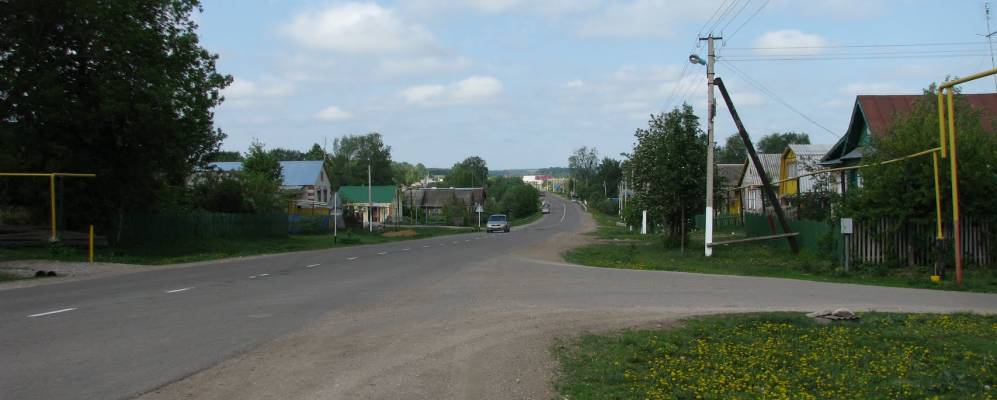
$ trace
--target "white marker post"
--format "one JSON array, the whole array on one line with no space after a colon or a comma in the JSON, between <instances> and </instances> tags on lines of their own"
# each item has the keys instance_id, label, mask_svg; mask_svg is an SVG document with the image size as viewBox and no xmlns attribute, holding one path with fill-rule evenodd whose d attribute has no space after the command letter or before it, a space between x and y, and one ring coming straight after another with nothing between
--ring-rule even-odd
<instances>
[{"instance_id":1,"label":"white marker post","mask_svg":"<svg viewBox=\"0 0 997 400\"><path fill-rule=\"evenodd\" d=\"M481 213L484 211L482 206L478 203L475 210L477 214L477 226L479 231L480 231L481 221Z\"/></svg>"},{"instance_id":2,"label":"white marker post","mask_svg":"<svg viewBox=\"0 0 997 400\"><path fill-rule=\"evenodd\" d=\"M643 210L642 215L641 235L646 235L647 233L647 210Z\"/></svg>"}]
</instances>

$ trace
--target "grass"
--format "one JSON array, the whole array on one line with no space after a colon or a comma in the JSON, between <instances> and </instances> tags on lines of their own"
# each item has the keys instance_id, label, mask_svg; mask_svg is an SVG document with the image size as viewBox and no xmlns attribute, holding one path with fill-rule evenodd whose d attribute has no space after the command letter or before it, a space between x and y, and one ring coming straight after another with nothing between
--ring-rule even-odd
<instances>
[{"instance_id":1,"label":"grass","mask_svg":"<svg viewBox=\"0 0 997 400\"><path fill-rule=\"evenodd\" d=\"M29 278L25 278L18 275L0 272L0 282L11 281L18 280L27 279Z\"/></svg>"},{"instance_id":2,"label":"grass","mask_svg":"<svg viewBox=\"0 0 997 400\"><path fill-rule=\"evenodd\" d=\"M700 317L688 320L675 329L631 331L610 335L589 335L559 342L553 349L562 367L554 385L564 398L576 399L768 398L775 399L853 399L888 398L997 399L997 316L868 313L857 323L847 322L821 325L798 313L765 313Z\"/></svg>"},{"instance_id":3,"label":"grass","mask_svg":"<svg viewBox=\"0 0 997 400\"><path fill-rule=\"evenodd\" d=\"M997 293L997 269L974 266L966 268L963 287L956 286L950 279L936 284L928 280L932 272L928 267L891 267L870 265L857 265L848 273L824 257L805 251L795 255L785 249L780 242L754 242L715 248L713 256L708 258L702 255L704 240L702 231L692 233L686 250L664 248L659 235L641 235L615 225L616 218L595 212L592 214L599 226L594 235L604 242L573 249L565 254L566 261L589 266L630 269L673 271L718 274L774 277L831 282L983 292ZM744 236L740 232L726 233L718 232L714 240L720 241Z\"/></svg>"},{"instance_id":4,"label":"grass","mask_svg":"<svg viewBox=\"0 0 997 400\"><path fill-rule=\"evenodd\" d=\"M515 219L510 221L510 226L520 226L529 224L538 220L542 218L543 214L539 212L536 212L532 214L522 218Z\"/></svg>"},{"instance_id":5,"label":"grass","mask_svg":"<svg viewBox=\"0 0 997 400\"><path fill-rule=\"evenodd\" d=\"M171 246L117 249L107 248L98 248L95 253L95 261L147 265L173 264L266 254L335 248L349 246L382 243L472 232L471 228L458 229L448 228L411 228L417 235L404 237L386 237L379 233L372 234L358 231L341 231L335 243L331 235L296 235L285 238L269 239L220 239L203 241L182 246ZM0 249L0 261L36 259L44 259L81 262L86 260L86 250L81 248L61 247L41 247L37 248Z\"/></svg>"}]
</instances>

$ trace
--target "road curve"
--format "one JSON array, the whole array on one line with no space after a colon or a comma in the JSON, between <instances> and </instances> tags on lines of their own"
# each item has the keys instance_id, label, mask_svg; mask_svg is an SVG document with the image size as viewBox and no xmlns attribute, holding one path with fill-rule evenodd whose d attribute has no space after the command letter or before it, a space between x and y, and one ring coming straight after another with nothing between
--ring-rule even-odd
<instances>
[{"instance_id":1,"label":"road curve","mask_svg":"<svg viewBox=\"0 0 997 400\"><path fill-rule=\"evenodd\" d=\"M550 398L550 373L554 367L547 351L554 337L590 330L668 323L677 317L705 313L769 310L809 310L833 307L898 311L954 311L997 312L997 295L823 283L778 279L576 267L557 261L556 253L593 225L576 204L551 197L552 213L538 222L505 234L467 234L379 245L234 260L186 268L165 269L106 278L0 291L0 389L3 399L252 398Z\"/></svg>"}]
</instances>

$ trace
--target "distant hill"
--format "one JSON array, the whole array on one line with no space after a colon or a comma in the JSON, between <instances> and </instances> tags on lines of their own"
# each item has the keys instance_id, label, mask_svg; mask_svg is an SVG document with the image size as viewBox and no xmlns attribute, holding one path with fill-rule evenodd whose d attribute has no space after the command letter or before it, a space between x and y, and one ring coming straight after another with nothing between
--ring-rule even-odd
<instances>
[{"instance_id":1,"label":"distant hill","mask_svg":"<svg viewBox=\"0 0 997 400\"><path fill-rule=\"evenodd\" d=\"M565 167L547 167L549 168L522 169L490 170L489 176L514 176L537 175L550 175L556 178L564 178L570 176L570 170Z\"/></svg>"}]
</instances>

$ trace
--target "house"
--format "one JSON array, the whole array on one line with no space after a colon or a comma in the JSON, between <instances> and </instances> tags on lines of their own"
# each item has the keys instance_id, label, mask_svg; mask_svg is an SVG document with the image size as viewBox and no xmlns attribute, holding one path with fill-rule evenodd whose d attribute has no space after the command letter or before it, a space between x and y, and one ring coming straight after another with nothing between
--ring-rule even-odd
<instances>
[{"instance_id":1,"label":"house","mask_svg":"<svg viewBox=\"0 0 997 400\"><path fill-rule=\"evenodd\" d=\"M891 126L899 116L911 113L922 95L858 95L856 99L846 134L819 160L822 166L832 168L860 165L863 157L871 152L872 138L881 138L889 134ZM997 94L965 94L964 97L972 107L983 110L985 115L997 115ZM840 191L845 191L849 188L861 185L860 172L856 169L841 171L838 177ZM990 120L985 118L982 122L989 129Z\"/></svg>"},{"instance_id":2,"label":"house","mask_svg":"<svg viewBox=\"0 0 997 400\"><path fill-rule=\"evenodd\" d=\"M437 188L409 189L404 192L404 204L416 213L413 217L425 216L442 213L443 208L449 205L462 204L465 208L468 215L474 213L475 207L478 205L484 206L486 198L486 192L484 188L479 187L477 188Z\"/></svg>"},{"instance_id":3,"label":"house","mask_svg":"<svg viewBox=\"0 0 997 400\"><path fill-rule=\"evenodd\" d=\"M741 211L741 204L740 199L737 195L736 187L738 186L739 176L743 165L739 163L735 164L717 164L717 174L720 179L717 186L723 194L721 200L725 206L715 208L718 210L726 210L727 213L732 214L739 215Z\"/></svg>"},{"instance_id":4,"label":"house","mask_svg":"<svg viewBox=\"0 0 997 400\"><path fill-rule=\"evenodd\" d=\"M297 194L295 201L297 207L306 208L328 208L328 203L333 199L330 181L323 167L324 161L279 161L282 171L281 190ZM243 167L242 162L213 162L208 165L218 171L227 172L241 171Z\"/></svg>"},{"instance_id":5,"label":"house","mask_svg":"<svg viewBox=\"0 0 997 400\"><path fill-rule=\"evenodd\" d=\"M834 177L808 175L802 176L824 168L818 163L831 148L831 145L819 144L789 144L780 157L779 178L779 194L782 199L804 193L813 192L818 190L831 191L837 191L837 185L834 185ZM831 187L823 188L819 186L831 183Z\"/></svg>"},{"instance_id":6,"label":"house","mask_svg":"<svg viewBox=\"0 0 997 400\"><path fill-rule=\"evenodd\" d=\"M522 177L523 182L533 186L539 190L546 186L546 183L552 179L553 179L553 176L547 175L527 175Z\"/></svg>"},{"instance_id":7,"label":"house","mask_svg":"<svg viewBox=\"0 0 997 400\"><path fill-rule=\"evenodd\" d=\"M395 186L385 185L387 186L343 186L339 188L338 194L347 220L351 219L362 221L362 226L368 227L368 221L372 221L375 227L386 223L396 221L400 215L399 211L401 205L397 195L398 191Z\"/></svg>"},{"instance_id":8,"label":"house","mask_svg":"<svg viewBox=\"0 0 997 400\"><path fill-rule=\"evenodd\" d=\"M738 194L743 212L757 214L764 214L767 202L767 200L763 201L762 182L750 157L742 164L737 182ZM766 174L771 182L774 182L780 168L781 154L758 154L758 157Z\"/></svg>"}]
</instances>

